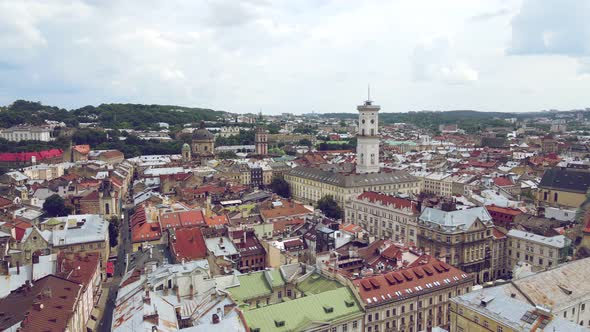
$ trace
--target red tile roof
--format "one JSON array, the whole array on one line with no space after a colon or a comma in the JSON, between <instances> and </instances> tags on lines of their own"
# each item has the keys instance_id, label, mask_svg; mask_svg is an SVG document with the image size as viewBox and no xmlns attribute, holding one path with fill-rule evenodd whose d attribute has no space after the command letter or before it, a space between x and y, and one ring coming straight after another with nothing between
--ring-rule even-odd
<instances>
[{"instance_id":1,"label":"red tile roof","mask_svg":"<svg viewBox=\"0 0 590 332\"><path fill-rule=\"evenodd\" d=\"M498 229L499 228L494 227L493 230L493 234L494 238L498 239L505 238L507 237L505 233Z\"/></svg>"},{"instance_id":2,"label":"red tile roof","mask_svg":"<svg viewBox=\"0 0 590 332\"><path fill-rule=\"evenodd\" d=\"M0 330L6 330L22 321L19 331L27 332L32 331L39 332L37 331L57 332L65 331L75 309L80 296L82 285L76 282L71 281L52 275L48 275L34 282L32 286L23 286L0 301L0 312L4 313L2 321L0 321Z\"/></svg>"},{"instance_id":3,"label":"red tile roof","mask_svg":"<svg viewBox=\"0 0 590 332\"><path fill-rule=\"evenodd\" d=\"M494 184L500 187L508 186L512 186L515 184L507 177L497 177L493 179Z\"/></svg>"},{"instance_id":4,"label":"red tile roof","mask_svg":"<svg viewBox=\"0 0 590 332\"><path fill-rule=\"evenodd\" d=\"M273 232L276 233L281 233L285 231L289 228L292 228L303 224L306 222L301 218L293 218L291 219L286 219L278 220L273 222Z\"/></svg>"},{"instance_id":5,"label":"red tile roof","mask_svg":"<svg viewBox=\"0 0 590 332\"><path fill-rule=\"evenodd\" d=\"M392 196L385 194L370 191L366 191L359 195L357 199L363 200L367 200L372 203L376 203L377 202L382 205L390 206L390 205L397 209L413 209L414 212L418 212L417 209L416 204L410 200Z\"/></svg>"},{"instance_id":6,"label":"red tile roof","mask_svg":"<svg viewBox=\"0 0 590 332\"><path fill-rule=\"evenodd\" d=\"M88 154L90 151L90 145L84 144L86 145L76 145L72 147L73 149L81 154Z\"/></svg>"},{"instance_id":7,"label":"red tile roof","mask_svg":"<svg viewBox=\"0 0 590 332\"><path fill-rule=\"evenodd\" d=\"M205 217L205 221L208 226L216 226L229 224L229 221L226 215L219 215L221 216L217 216Z\"/></svg>"},{"instance_id":8,"label":"red tile roof","mask_svg":"<svg viewBox=\"0 0 590 332\"><path fill-rule=\"evenodd\" d=\"M363 229L362 227L351 223L349 224L341 224L339 225L339 229L346 232L354 234L361 232Z\"/></svg>"},{"instance_id":9,"label":"red tile roof","mask_svg":"<svg viewBox=\"0 0 590 332\"><path fill-rule=\"evenodd\" d=\"M4 208L13 204L14 203L10 200L4 197L0 197L0 208Z\"/></svg>"},{"instance_id":10,"label":"red tile roof","mask_svg":"<svg viewBox=\"0 0 590 332\"><path fill-rule=\"evenodd\" d=\"M26 152L4 153L0 153L0 162L27 162L31 161L31 158L34 157L36 158L37 162L42 161L47 159L60 158L63 156L63 151L59 149L52 149L36 152Z\"/></svg>"},{"instance_id":11,"label":"red tile roof","mask_svg":"<svg viewBox=\"0 0 590 332\"><path fill-rule=\"evenodd\" d=\"M202 225L205 224L205 221L203 213L201 210L189 210L191 211L186 211L178 212L178 214L181 224L184 226Z\"/></svg>"},{"instance_id":12,"label":"red tile roof","mask_svg":"<svg viewBox=\"0 0 590 332\"><path fill-rule=\"evenodd\" d=\"M132 242L136 243L141 242L148 241L157 240L161 238L161 229L159 223L155 222L148 223L146 216L145 209L141 207L131 216L130 221L131 226Z\"/></svg>"},{"instance_id":13,"label":"red tile roof","mask_svg":"<svg viewBox=\"0 0 590 332\"><path fill-rule=\"evenodd\" d=\"M176 228L181 226L181 222L179 217L177 213L173 212L169 212L171 213L163 213L160 217L160 224L162 229L171 228Z\"/></svg>"},{"instance_id":14,"label":"red tile roof","mask_svg":"<svg viewBox=\"0 0 590 332\"><path fill-rule=\"evenodd\" d=\"M96 252L92 253L87 253L83 255L76 255L72 257L68 257L62 253L58 254L57 269L56 275L68 280L82 284L86 289L89 285L91 286L92 279L95 275L100 264L100 257L99 253Z\"/></svg>"},{"instance_id":15,"label":"red tile roof","mask_svg":"<svg viewBox=\"0 0 590 332\"><path fill-rule=\"evenodd\" d=\"M172 253L177 260L179 261L183 260L188 261L200 259L207 257L207 248L200 227L194 227L190 228L182 228L175 231L175 239L172 240L171 247Z\"/></svg>"},{"instance_id":16,"label":"red tile roof","mask_svg":"<svg viewBox=\"0 0 590 332\"><path fill-rule=\"evenodd\" d=\"M372 306L381 305L385 302L400 300L413 296L417 293L429 292L431 288L435 289L457 284L471 277L462 271L446 263L432 259L426 264L425 264L389 273L356 280L352 282L357 288L360 296L367 306Z\"/></svg>"},{"instance_id":17,"label":"red tile roof","mask_svg":"<svg viewBox=\"0 0 590 332\"><path fill-rule=\"evenodd\" d=\"M501 207L493 205L486 206L486 208L489 212L494 212L515 216L517 216L523 213L521 210L503 207Z\"/></svg>"},{"instance_id":18,"label":"red tile roof","mask_svg":"<svg viewBox=\"0 0 590 332\"><path fill-rule=\"evenodd\" d=\"M260 214L263 218L268 219L302 216L303 215L309 214L313 213L302 205L297 203L291 202L283 201L283 206L265 209L260 208Z\"/></svg>"}]
</instances>

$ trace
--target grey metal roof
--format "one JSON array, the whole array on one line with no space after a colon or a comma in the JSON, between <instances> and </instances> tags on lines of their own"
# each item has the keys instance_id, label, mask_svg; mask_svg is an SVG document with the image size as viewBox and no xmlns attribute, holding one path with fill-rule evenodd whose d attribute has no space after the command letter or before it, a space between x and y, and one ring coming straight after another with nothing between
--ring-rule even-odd
<instances>
[{"instance_id":1,"label":"grey metal roof","mask_svg":"<svg viewBox=\"0 0 590 332\"><path fill-rule=\"evenodd\" d=\"M508 237L516 238L549 246L557 248L563 248L571 244L571 240L563 235L559 235L550 237L547 237L524 231L513 229L508 232Z\"/></svg>"},{"instance_id":2,"label":"grey metal roof","mask_svg":"<svg viewBox=\"0 0 590 332\"><path fill-rule=\"evenodd\" d=\"M499 286L486 288L468 293L451 299L451 301L458 303L493 320L511 328L517 331L531 331L534 324L529 323L523 320L526 314L534 311L535 307L522 298L518 297L511 297L510 284ZM554 316L548 323L543 331L587 331L587 329L574 323L559 317Z\"/></svg>"},{"instance_id":3,"label":"grey metal roof","mask_svg":"<svg viewBox=\"0 0 590 332\"><path fill-rule=\"evenodd\" d=\"M586 193L590 185L590 172L573 170L571 169L561 169L556 168L552 169L546 170L538 187L549 188L573 192Z\"/></svg>"},{"instance_id":4,"label":"grey metal roof","mask_svg":"<svg viewBox=\"0 0 590 332\"><path fill-rule=\"evenodd\" d=\"M445 211L428 207L422 213L419 218L419 220L425 223L439 226L444 230L452 231L457 230L466 230L470 228L474 222L478 219L486 224L492 224L492 218L486 208L482 207L477 207L463 210L449 211Z\"/></svg>"},{"instance_id":5,"label":"grey metal roof","mask_svg":"<svg viewBox=\"0 0 590 332\"><path fill-rule=\"evenodd\" d=\"M326 171L317 168L301 167L296 167L289 172L290 175L326 183L332 185L342 187L360 187L384 185L402 183L419 181L415 177L405 172L382 173L360 174L343 174Z\"/></svg>"}]
</instances>

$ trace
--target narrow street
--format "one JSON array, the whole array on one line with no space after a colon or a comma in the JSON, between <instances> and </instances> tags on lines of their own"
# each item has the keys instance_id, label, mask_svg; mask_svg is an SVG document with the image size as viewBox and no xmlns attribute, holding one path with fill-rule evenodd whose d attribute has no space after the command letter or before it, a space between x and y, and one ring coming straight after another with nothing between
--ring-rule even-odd
<instances>
[{"instance_id":1,"label":"narrow street","mask_svg":"<svg viewBox=\"0 0 590 332\"><path fill-rule=\"evenodd\" d=\"M117 294L122 277L126 271L126 255L132 252L132 247L129 230L129 217L128 210L124 209L124 217L121 223L119 231L119 240L117 257L117 261L115 265L115 272L113 277L105 285L109 287L108 299L104 310L104 314L98 329L101 332L107 332L111 330L113 310L114 310Z\"/></svg>"}]
</instances>

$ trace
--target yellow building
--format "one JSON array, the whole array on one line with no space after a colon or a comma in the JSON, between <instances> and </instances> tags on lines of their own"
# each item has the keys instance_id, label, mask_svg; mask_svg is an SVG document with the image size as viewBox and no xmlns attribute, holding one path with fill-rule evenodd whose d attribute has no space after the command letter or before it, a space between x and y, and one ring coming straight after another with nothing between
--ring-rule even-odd
<instances>
[{"instance_id":1,"label":"yellow building","mask_svg":"<svg viewBox=\"0 0 590 332\"><path fill-rule=\"evenodd\" d=\"M386 193L419 194L420 190L420 181L413 176L405 172L358 174L348 174L348 175L326 171L317 168L297 167L284 175L285 179L289 184L293 198L300 201L307 203L315 204L318 200L327 195L331 195L341 208L345 207L346 202L366 191L374 191Z\"/></svg>"},{"instance_id":2,"label":"yellow building","mask_svg":"<svg viewBox=\"0 0 590 332\"><path fill-rule=\"evenodd\" d=\"M585 201L587 192L590 185L590 172L570 169L553 168L545 171L536 193L536 201L539 205L558 206L563 206L577 208Z\"/></svg>"},{"instance_id":3,"label":"yellow building","mask_svg":"<svg viewBox=\"0 0 590 332\"><path fill-rule=\"evenodd\" d=\"M568 285L555 283L566 278L559 275L564 272L556 269L554 274L552 271L545 272L518 280L514 282L495 287L485 288L455 297L450 300L450 331L465 332L508 332L541 331L587 331L588 322L586 317L582 317L587 310L584 305L577 300L573 302L565 299L571 296L566 293ZM567 311L561 311L560 306L567 306ZM570 293L573 300L579 298L574 294ZM587 294L581 298L587 301ZM572 284L564 279L563 283ZM576 281L582 276L578 274ZM573 267L570 271L579 267ZM563 300L567 303L559 303Z\"/></svg>"}]
</instances>

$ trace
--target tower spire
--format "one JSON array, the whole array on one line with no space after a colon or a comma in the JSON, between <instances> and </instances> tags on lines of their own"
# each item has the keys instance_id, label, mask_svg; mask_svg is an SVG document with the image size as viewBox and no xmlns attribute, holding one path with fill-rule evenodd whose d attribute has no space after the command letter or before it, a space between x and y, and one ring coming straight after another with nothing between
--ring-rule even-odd
<instances>
[{"instance_id":1,"label":"tower spire","mask_svg":"<svg viewBox=\"0 0 590 332\"><path fill-rule=\"evenodd\" d=\"M368 105L372 105L372 103L370 95L370 84L368 84L367 91L367 100L365 101L365 105L370 106Z\"/></svg>"}]
</instances>

